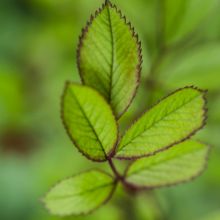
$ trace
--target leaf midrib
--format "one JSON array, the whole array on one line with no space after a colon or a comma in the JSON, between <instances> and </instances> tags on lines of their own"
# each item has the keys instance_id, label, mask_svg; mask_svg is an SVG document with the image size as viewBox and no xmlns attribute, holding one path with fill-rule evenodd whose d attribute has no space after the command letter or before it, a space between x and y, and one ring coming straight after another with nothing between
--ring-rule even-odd
<instances>
[{"instance_id":1,"label":"leaf midrib","mask_svg":"<svg viewBox=\"0 0 220 220\"><path fill-rule=\"evenodd\" d=\"M114 44L113 29L112 25L111 16L108 4L107 6L107 10L109 23L110 32L111 40L111 57L110 72L109 92L109 96L108 100L110 104L111 103L112 95L112 84L113 76L114 60Z\"/></svg>"},{"instance_id":2,"label":"leaf midrib","mask_svg":"<svg viewBox=\"0 0 220 220\"><path fill-rule=\"evenodd\" d=\"M79 107L85 118L92 130L95 135L96 138L100 145L106 159L107 159L107 155L105 151L104 146L102 144L101 140L100 140L98 135L95 129L92 125L92 124L83 108L80 103L76 96L77 95L75 95L73 90L71 90L71 94L76 101Z\"/></svg>"},{"instance_id":3,"label":"leaf midrib","mask_svg":"<svg viewBox=\"0 0 220 220\"><path fill-rule=\"evenodd\" d=\"M175 155L173 156L168 159L164 159L153 163L146 167L146 166L142 168L137 170L137 171L132 172L128 177L132 176L133 175L137 174L143 170L149 169L160 164L166 162L174 160L172 159L177 159L187 155L190 154L194 154L192 153L198 152L204 149L202 149L202 148L200 149L195 149L191 151L186 152L188 153L180 154L175 156Z\"/></svg>"},{"instance_id":4,"label":"leaf midrib","mask_svg":"<svg viewBox=\"0 0 220 220\"><path fill-rule=\"evenodd\" d=\"M198 97L200 94L199 95L194 97L187 102L175 109L169 113L167 114L159 120L155 121L152 125L142 132L137 135L133 138L129 142L122 146L118 152L119 152L125 147L130 144L133 140L137 138L142 134L153 127L154 126L162 120L171 114L177 111L185 105L189 104L191 102L195 99L198 98ZM160 104L159 102L158 105ZM152 110L151 108L150 110Z\"/></svg>"},{"instance_id":5,"label":"leaf midrib","mask_svg":"<svg viewBox=\"0 0 220 220\"><path fill-rule=\"evenodd\" d=\"M88 190L86 190L82 192L77 193L69 195L61 196L57 196L52 198L52 197L46 200L53 200L66 199L76 196L83 195L91 192L96 191L99 189L101 189L112 185L113 187L113 182L110 183L101 185L98 187L93 188Z\"/></svg>"}]
</instances>

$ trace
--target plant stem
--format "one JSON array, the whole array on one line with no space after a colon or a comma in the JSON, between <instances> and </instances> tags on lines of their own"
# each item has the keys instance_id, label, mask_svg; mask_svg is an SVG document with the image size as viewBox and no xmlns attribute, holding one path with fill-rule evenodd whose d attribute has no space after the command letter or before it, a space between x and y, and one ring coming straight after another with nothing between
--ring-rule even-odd
<instances>
[{"instance_id":1,"label":"plant stem","mask_svg":"<svg viewBox=\"0 0 220 220\"><path fill-rule=\"evenodd\" d=\"M115 176L116 183L119 182L121 182L124 187L125 187L126 191L130 193L130 194L134 194L139 190L136 187L130 184L126 181L125 176L120 174L117 170L111 158L110 159L109 157L108 162Z\"/></svg>"},{"instance_id":2,"label":"plant stem","mask_svg":"<svg viewBox=\"0 0 220 220\"><path fill-rule=\"evenodd\" d=\"M124 181L124 177L122 176L121 175L117 170L111 158L110 159L109 157L108 162L112 170L115 175L115 176L118 181L122 181L123 182Z\"/></svg>"}]
</instances>

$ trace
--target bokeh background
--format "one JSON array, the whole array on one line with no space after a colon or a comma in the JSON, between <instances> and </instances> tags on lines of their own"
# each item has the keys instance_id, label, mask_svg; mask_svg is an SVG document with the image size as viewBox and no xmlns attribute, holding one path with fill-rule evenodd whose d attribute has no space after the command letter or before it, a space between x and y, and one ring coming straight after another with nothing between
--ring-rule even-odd
<instances>
[{"instance_id":1,"label":"bokeh background","mask_svg":"<svg viewBox=\"0 0 220 220\"><path fill-rule=\"evenodd\" d=\"M80 81L76 65L76 48L81 30L89 17L104 1L98 0L0 0L0 7L0 220L59 220L60 218L50 216L41 204L39 200L44 194L56 181L88 168L104 166L103 164L93 163L80 155L68 138L63 128L60 118L60 97L66 80ZM157 190L153 192L144 192L137 196L128 196L119 189L111 201L100 209L86 217L68 217L69 220L81 219L100 220L220 220L220 214L220 12L220 0L112 0L123 12L132 23L136 30L142 42L144 60L141 84L134 102L128 111L120 121L122 130L145 109L150 106L158 99L175 89L188 85L193 85L209 90L208 100L209 112L209 118L206 128L195 137L210 144L212 149L208 168L203 176L188 184Z\"/></svg>"}]
</instances>

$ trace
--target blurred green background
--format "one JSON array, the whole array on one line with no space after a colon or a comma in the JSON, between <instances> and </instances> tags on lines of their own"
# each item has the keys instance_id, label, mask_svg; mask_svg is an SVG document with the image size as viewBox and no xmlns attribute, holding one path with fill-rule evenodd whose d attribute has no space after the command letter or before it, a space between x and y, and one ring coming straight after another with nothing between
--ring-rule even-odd
<instances>
[{"instance_id":1,"label":"blurred green background","mask_svg":"<svg viewBox=\"0 0 220 220\"><path fill-rule=\"evenodd\" d=\"M64 131L60 118L60 97L66 80L80 81L76 65L76 48L81 30L89 17L104 1L98 0L0 0L0 7L0 220L57 220L61 218L50 216L44 209L39 200L44 194L56 181L91 167L103 167L103 164L93 163L81 156L72 144ZM136 30L142 42L144 60L141 84L136 98L128 112L121 119L121 131L125 129L127 125L145 109L150 106L158 99L175 89L188 85L193 85L209 90L208 104L209 108L209 118L206 128L198 134L196 138L210 144L213 148L208 167L204 175L193 182L184 185L143 193L135 197L126 195L119 189L110 202L92 214L86 217L70 217L66 219L116 220L220 220L220 12L220 0L117 0L112 0L123 12L132 23Z\"/></svg>"}]
</instances>

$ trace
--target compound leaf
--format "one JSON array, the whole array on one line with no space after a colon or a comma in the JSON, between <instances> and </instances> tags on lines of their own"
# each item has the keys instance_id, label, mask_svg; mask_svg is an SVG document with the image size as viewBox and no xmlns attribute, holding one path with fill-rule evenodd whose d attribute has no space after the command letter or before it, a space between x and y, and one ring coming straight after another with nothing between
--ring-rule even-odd
<instances>
[{"instance_id":1,"label":"compound leaf","mask_svg":"<svg viewBox=\"0 0 220 220\"><path fill-rule=\"evenodd\" d=\"M97 208L108 200L111 196L114 190L115 186L113 178L109 175L103 172L96 170L90 170L92 171L85 172L70 178L62 181L50 190L43 199L43 201L46 207L52 214L61 216L87 214Z\"/></svg>"},{"instance_id":2,"label":"compound leaf","mask_svg":"<svg viewBox=\"0 0 220 220\"><path fill-rule=\"evenodd\" d=\"M194 178L200 174L204 169L206 165L208 152L209 152L209 147L201 143L191 140L179 144L165 151L153 156L147 158L143 158L136 161L127 169L126 179L128 183L136 186L142 188L153 188L165 186L169 186L175 184L188 181Z\"/></svg>"},{"instance_id":3,"label":"compound leaf","mask_svg":"<svg viewBox=\"0 0 220 220\"><path fill-rule=\"evenodd\" d=\"M138 120L134 124L127 132L122 139L117 150L116 156L117 158L128 159L137 158L151 155L163 150L183 141L191 136L199 129L203 126L206 118L205 99L205 92L196 88L189 87L178 90L164 99L148 111Z\"/></svg>"},{"instance_id":4,"label":"compound leaf","mask_svg":"<svg viewBox=\"0 0 220 220\"><path fill-rule=\"evenodd\" d=\"M62 104L62 116L64 124L68 133L70 137L73 141L75 145L79 150L81 152L90 159L97 161L105 161L112 152L117 141L117 125L111 109L103 97L97 92L91 88L72 83L67 83L63 97Z\"/></svg>"},{"instance_id":5,"label":"compound leaf","mask_svg":"<svg viewBox=\"0 0 220 220\"><path fill-rule=\"evenodd\" d=\"M139 41L138 43L138 38L130 24L126 22L126 18L122 16L120 11L108 1L106 1L102 8L98 10L94 16L92 16L86 27L83 31L78 48L78 67L83 83L92 87L101 93L110 104L112 107L117 117L119 117L123 114L130 104L136 92L139 82L142 58L141 57L141 49Z\"/></svg>"}]
</instances>

